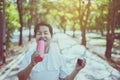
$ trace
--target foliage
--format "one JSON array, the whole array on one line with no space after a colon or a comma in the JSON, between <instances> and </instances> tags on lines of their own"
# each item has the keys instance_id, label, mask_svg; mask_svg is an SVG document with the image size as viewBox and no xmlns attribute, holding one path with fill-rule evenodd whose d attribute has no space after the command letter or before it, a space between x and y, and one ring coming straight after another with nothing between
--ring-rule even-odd
<instances>
[{"instance_id":1,"label":"foliage","mask_svg":"<svg viewBox=\"0 0 120 80\"><path fill-rule=\"evenodd\" d=\"M7 1L6 2L6 31L7 37L6 38L7 50L9 48L11 43L10 39L12 38L13 32L16 30L14 29L18 29L20 26L20 24L18 22L18 13L16 9L16 5L14 3Z\"/></svg>"},{"instance_id":2,"label":"foliage","mask_svg":"<svg viewBox=\"0 0 120 80\"><path fill-rule=\"evenodd\" d=\"M29 0L28 2L24 1L23 4L23 14L24 14L23 16L24 24L28 24L27 23L30 18L32 18L32 23L35 24L41 21L46 21L54 25L60 26L63 25L63 30L64 28L68 29L72 29L72 28L75 23L75 30L80 29L79 18L80 18L79 15L81 16L82 16L82 14L80 15L78 10L79 10L80 7L81 9L80 12L84 12L86 3L87 3L87 0L83 2L82 1L84 0L61 0L57 1L45 0ZM88 19L88 23L89 22L87 27L91 28L96 26L97 28L99 24L102 28L105 28L101 26L105 26L106 16L108 12L108 0L91 0L91 11L90 15ZM85 3L81 5L81 8L80 6L80 3ZM85 17L84 18L85 20ZM103 23L100 23L101 22Z\"/></svg>"},{"instance_id":3,"label":"foliage","mask_svg":"<svg viewBox=\"0 0 120 80\"><path fill-rule=\"evenodd\" d=\"M106 42L106 48L105 57L109 59L111 59L112 55L112 50L115 39L116 38L117 40L117 37L115 33L115 29L116 29L118 25L119 27L119 21L118 23L119 18L118 18L120 15L118 12L120 8L120 0L112 0L110 1L109 2L109 8L108 9L109 11L107 17L108 15L107 20L107 26L106 30L107 28Z\"/></svg>"},{"instance_id":4,"label":"foliage","mask_svg":"<svg viewBox=\"0 0 120 80\"><path fill-rule=\"evenodd\" d=\"M34 25L41 21L46 21L53 25L60 26L62 25L62 28L65 29L65 28L70 30L71 28L72 30L74 25L75 29L76 30L80 29L81 25L78 23L80 22L79 19L81 17L78 17L83 15L79 13L81 13L83 13L85 9L85 6L87 2L87 0L83 2L83 0L61 0L57 1L45 0L29 0L28 2L24 1L23 2L23 14L24 14L23 16L24 24L27 24L29 19L31 18L32 20L32 24L34 24ZM88 20L88 24L87 26L89 29L94 27L98 28L98 24L101 28L105 28L106 22L106 16L108 12L108 0L91 0L91 4L92 4L90 8L91 12L89 17ZM81 8L80 6L81 2L82 3ZM79 8L80 8L80 12L79 12ZM84 19L86 19L85 16Z\"/></svg>"}]
</instances>

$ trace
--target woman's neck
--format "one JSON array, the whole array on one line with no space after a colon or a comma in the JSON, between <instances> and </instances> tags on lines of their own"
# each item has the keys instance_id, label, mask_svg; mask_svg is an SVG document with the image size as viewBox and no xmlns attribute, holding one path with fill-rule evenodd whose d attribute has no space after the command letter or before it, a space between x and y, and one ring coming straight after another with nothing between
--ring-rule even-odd
<instances>
[{"instance_id":1,"label":"woman's neck","mask_svg":"<svg viewBox=\"0 0 120 80\"><path fill-rule=\"evenodd\" d=\"M49 50L49 46L48 45L45 49L45 54L47 54Z\"/></svg>"}]
</instances>

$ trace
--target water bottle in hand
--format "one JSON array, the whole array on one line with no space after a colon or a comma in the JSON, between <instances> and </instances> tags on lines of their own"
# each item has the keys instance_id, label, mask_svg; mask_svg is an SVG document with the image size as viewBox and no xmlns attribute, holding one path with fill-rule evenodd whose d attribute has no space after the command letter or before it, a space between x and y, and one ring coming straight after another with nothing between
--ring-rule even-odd
<instances>
[{"instance_id":1,"label":"water bottle in hand","mask_svg":"<svg viewBox=\"0 0 120 80\"><path fill-rule=\"evenodd\" d=\"M44 39L42 38L40 38L37 44L36 50L38 53L40 55L35 58L35 62L39 62L43 60L44 54L44 50L45 46Z\"/></svg>"}]
</instances>

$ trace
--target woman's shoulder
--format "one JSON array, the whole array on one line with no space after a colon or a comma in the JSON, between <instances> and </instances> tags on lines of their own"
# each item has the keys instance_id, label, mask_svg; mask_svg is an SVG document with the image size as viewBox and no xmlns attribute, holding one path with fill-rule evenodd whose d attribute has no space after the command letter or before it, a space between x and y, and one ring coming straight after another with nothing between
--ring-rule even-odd
<instances>
[{"instance_id":1,"label":"woman's shoulder","mask_svg":"<svg viewBox=\"0 0 120 80\"><path fill-rule=\"evenodd\" d=\"M25 56L28 57L30 56L31 58L31 56L35 51L36 50L32 48L31 50L31 48L29 49L25 52Z\"/></svg>"}]
</instances>

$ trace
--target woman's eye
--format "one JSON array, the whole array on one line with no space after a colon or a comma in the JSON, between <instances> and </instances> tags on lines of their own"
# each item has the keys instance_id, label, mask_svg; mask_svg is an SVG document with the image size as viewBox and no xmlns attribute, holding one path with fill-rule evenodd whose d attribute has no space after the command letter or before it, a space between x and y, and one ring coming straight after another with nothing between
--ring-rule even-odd
<instances>
[{"instance_id":1,"label":"woman's eye","mask_svg":"<svg viewBox=\"0 0 120 80\"><path fill-rule=\"evenodd\" d=\"M49 34L47 32L44 34Z\"/></svg>"},{"instance_id":2,"label":"woman's eye","mask_svg":"<svg viewBox=\"0 0 120 80\"><path fill-rule=\"evenodd\" d=\"M35 34L39 35L42 33L38 32Z\"/></svg>"},{"instance_id":3,"label":"woman's eye","mask_svg":"<svg viewBox=\"0 0 120 80\"><path fill-rule=\"evenodd\" d=\"M46 32L45 30L44 34L48 34L47 30Z\"/></svg>"}]
</instances>

